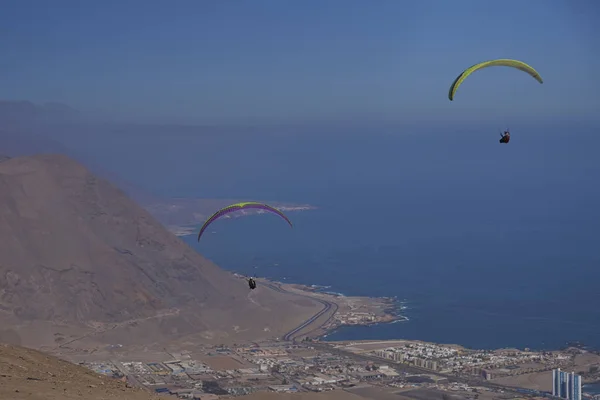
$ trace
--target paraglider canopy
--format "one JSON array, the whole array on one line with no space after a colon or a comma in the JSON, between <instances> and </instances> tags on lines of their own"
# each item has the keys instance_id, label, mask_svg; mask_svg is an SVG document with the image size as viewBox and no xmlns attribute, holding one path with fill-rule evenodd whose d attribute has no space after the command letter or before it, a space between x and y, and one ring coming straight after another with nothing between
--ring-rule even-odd
<instances>
[{"instance_id":1,"label":"paraglider canopy","mask_svg":"<svg viewBox=\"0 0 600 400\"><path fill-rule=\"evenodd\" d=\"M276 214L282 218L293 228L293 223L280 211L269 205L256 202L242 202L240 203L236 203L223 208L214 213L203 225L200 230L198 236L198 242L200 238L209 225L216 220L221 217L232 212L247 209L259 209L267 211Z\"/></svg>"},{"instance_id":2,"label":"paraglider canopy","mask_svg":"<svg viewBox=\"0 0 600 400\"><path fill-rule=\"evenodd\" d=\"M455 80L452 84L449 90L448 97L450 101L453 101L454 96L458 88L464 81L464 80L474 72L488 67L497 66L505 66L515 68L527 73L535 79L542 85L543 80L538 72L531 66L519 60L507 59L496 59L476 64L463 71Z\"/></svg>"}]
</instances>

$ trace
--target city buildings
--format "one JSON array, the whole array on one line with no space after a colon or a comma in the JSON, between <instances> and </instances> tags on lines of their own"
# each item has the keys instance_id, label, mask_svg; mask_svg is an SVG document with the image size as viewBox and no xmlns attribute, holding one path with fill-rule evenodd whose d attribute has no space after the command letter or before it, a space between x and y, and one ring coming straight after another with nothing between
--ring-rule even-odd
<instances>
[{"instance_id":1,"label":"city buildings","mask_svg":"<svg viewBox=\"0 0 600 400\"><path fill-rule=\"evenodd\" d=\"M582 380L580 375L573 374L575 372L568 373L557 368L552 370L552 395L558 397L571 400L582 400Z\"/></svg>"}]
</instances>

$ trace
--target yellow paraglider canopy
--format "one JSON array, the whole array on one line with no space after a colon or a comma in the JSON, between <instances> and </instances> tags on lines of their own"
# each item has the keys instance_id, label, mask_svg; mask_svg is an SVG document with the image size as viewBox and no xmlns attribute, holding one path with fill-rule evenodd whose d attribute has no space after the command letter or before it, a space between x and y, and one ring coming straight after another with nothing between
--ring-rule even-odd
<instances>
[{"instance_id":1,"label":"yellow paraglider canopy","mask_svg":"<svg viewBox=\"0 0 600 400\"><path fill-rule=\"evenodd\" d=\"M214 213L210 218L208 218L201 228L198 235L198 242L203 233L211 223L225 215L235 211L247 209L256 209L268 211L278 215L282 218L293 228L293 225L286 215L279 210L269 205L256 202L239 202L241 203L236 203L223 208Z\"/></svg>"},{"instance_id":2,"label":"yellow paraglider canopy","mask_svg":"<svg viewBox=\"0 0 600 400\"><path fill-rule=\"evenodd\" d=\"M453 101L454 96L458 88L467 77L474 72L481 69L493 66L506 66L515 68L527 73L530 75L540 83L544 83L539 73L531 66L521 61L510 59L497 59L476 64L463 71L454 81L450 88L448 96L451 101Z\"/></svg>"}]
</instances>

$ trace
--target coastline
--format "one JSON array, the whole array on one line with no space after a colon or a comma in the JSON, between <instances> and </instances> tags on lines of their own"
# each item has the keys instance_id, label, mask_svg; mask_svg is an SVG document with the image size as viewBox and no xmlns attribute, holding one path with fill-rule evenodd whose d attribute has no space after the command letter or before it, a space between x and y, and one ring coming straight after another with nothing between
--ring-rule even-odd
<instances>
[{"instance_id":1,"label":"coastline","mask_svg":"<svg viewBox=\"0 0 600 400\"><path fill-rule=\"evenodd\" d=\"M340 293L327 292L327 287L316 285L309 285L285 283L261 279L273 288L302 296L308 297L324 303L334 305L333 310L328 313L327 319L318 319L308 324L306 328L294 333L300 336L311 339L318 339L326 336L342 326L370 326L408 321L408 318L401 313L406 307L394 297L383 297L379 298L373 297L346 296Z\"/></svg>"},{"instance_id":2,"label":"coastline","mask_svg":"<svg viewBox=\"0 0 600 400\"><path fill-rule=\"evenodd\" d=\"M312 345L323 350L329 349L353 354L370 359L375 363L381 363L393 366L403 366L419 370L418 374L450 378L455 377L470 380L472 384L481 385L485 384L506 389L527 389L532 394L540 395L551 390L552 377L551 373L552 369L559 368L564 371L572 371L582 376L584 392L592 394L600 390L597 375L586 372L591 366L600 366L600 355L592 354L576 348L553 351L530 351L515 349L479 350L469 349L453 344L443 344L414 340L395 339L397 340L353 340L324 342L314 341Z\"/></svg>"},{"instance_id":3,"label":"coastline","mask_svg":"<svg viewBox=\"0 0 600 400\"><path fill-rule=\"evenodd\" d=\"M182 206L166 203L163 203L144 206L152 215L165 225L168 230L176 236L180 237L194 235L198 229L211 214L211 212L204 211L200 212L196 212L193 208L195 203L188 204ZM274 201L274 207L283 212L299 212L317 210L317 206L307 205L301 205L279 204ZM224 218L239 218L251 215L255 215L265 213L261 210L240 210L240 211L230 215L225 216Z\"/></svg>"},{"instance_id":4,"label":"coastline","mask_svg":"<svg viewBox=\"0 0 600 400\"><path fill-rule=\"evenodd\" d=\"M600 383L600 371L592 372L591 367L596 366L600 367L600 352L587 349L580 343L576 344L571 343L562 349L539 351L527 349L502 348L490 349L471 349L458 344L448 344L398 338L383 340L342 340L330 341L322 340L339 328L349 326L370 326L408 321L408 317L401 315L406 306L396 298L384 297L380 298L354 297L328 291L329 287L317 285L287 284L269 281L271 285L275 285L289 292L296 293L336 304L337 308L327 319L322 318L308 321L283 340L306 340L335 348L349 346L349 348L374 346L381 349L392 347L398 343L437 348L453 349L464 355L481 355L483 361L492 354L499 358L513 359L516 361L508 361L507 368L492 362L474 367L468 374L482 374L492 383L513 387L520 387L538 391L546 389L549 371L553 368L572 369L582 375L585 384L594 388ZM440 371L430 370L434 374ZM417 361L406 361L412 363Z\"/></svg>"},{"instance_id":5,"label":"coastline","mask_svg":"<svg viewBox=\"0 0 600 400\"><path fill-rule=\"evenodd\" d=\"M344 342L339 340L327 341L326 338L342 328L348 327L386 325L410 321L403 313L406 308L405 303L394 297L371 297L347 296L342 293L337 293L326 286L287 283L274 281L263 278L256 281L269 285L272 289L281 290L302 296L309 297L324 304L324 308L319 312L279 339L293 343L307 340L323 346L335 348ZM368 345L381 343L390 345L395 342L414 343L450 348L460 348L465 354L490 353L514 353L521 356L515 356L515 359L524 358L520 365L509 365L511 368L483 366L493 377L491 383L513 387L522 387L534 390L544 390L547 386L548 368L559 365L526 359L537 354L556 353L568 354L566 347L575 348L578 344L570 344L560 349L553 350L505 349L501 348L477 349L466 348L460 345L440 344L418 340L402 339L401 331L398 339L366 340L353 340L345 342ZM192 216L188 211L184 224L174 223L166 226L172 233L179 237L195 235L205 216L195 212ZM584 384L595 388L600 382L600 375L576 369L583 364L563 365L568 369L575 369L575 372L584 372ZM309 205L280 205L273 201L274 206L283 211L307 211L317 208ZM251 211L229 216L233 219L260 213ZM475 369L464 373L473 374ZM342 338L343 334L334 336Z\"/></svg>"},{"instance_id":6,"label":"coastline","mask_svg":"<svg viewBox=\"0 0 600 400\"><path fill-rule=\"evenodd\" d=\"M176 236L181 237L195 235L197 230L198 230L196 226L167 226L167 229Z\"/></svg>"}]
</instances>

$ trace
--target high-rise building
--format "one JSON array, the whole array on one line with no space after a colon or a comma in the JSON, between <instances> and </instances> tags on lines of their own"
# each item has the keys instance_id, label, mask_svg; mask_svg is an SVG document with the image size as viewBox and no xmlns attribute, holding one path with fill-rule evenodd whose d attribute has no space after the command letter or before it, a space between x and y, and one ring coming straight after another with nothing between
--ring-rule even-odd
<instances>
[{"instance_id":1,"label":"high-rise building","mask_svg":"<svg viewBox=\"0 0 600 400\"><path fill-rule=\"evenodd\" d=\"M574 400L581 400L582 398L582 376L573 374L573 381L574 385L571 399Z\"/></svg>"},{"instance_id":2,"label":"high-rise building","mask_svg":"<svg viewBox=\"0 0 600 400\"><path fill-rule=\"evenodd\" d=\"M559 397L560 395L560 379L561 373L560 368L558 368L552 370L552 395L555 396Z\"/></svg>"},{"instance_id":3,"label":"high-rise building","mask_svg":"<svg viewBox=\"0 0 600 400\"><path fill-rule=\"evenodd\" d=\"M558 397L570 400L582 400L582 380L580 375L573 374L575 372L568 373L560 370L560 367L552 371L553 376L552 385L552 395Z\"/></svg>"}]
</instances>

